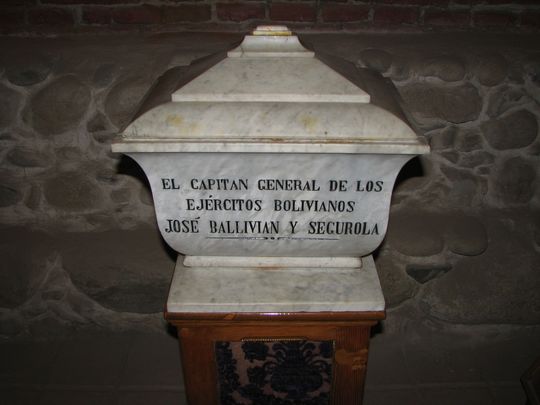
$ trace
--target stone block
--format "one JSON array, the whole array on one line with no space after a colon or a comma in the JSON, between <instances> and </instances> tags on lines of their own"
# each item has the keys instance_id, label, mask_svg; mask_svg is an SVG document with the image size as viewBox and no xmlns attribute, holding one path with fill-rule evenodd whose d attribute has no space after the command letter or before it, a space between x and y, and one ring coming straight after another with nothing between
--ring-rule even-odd
<instances>
[{"instance_id":1,"label":"stone block","mask_svg":"<svg viewBox=\"0 0 540 405\"><path fill-rule=\"evenodd\" d=\"M99 111L88 121L87 126L88 133L89 132L93 132L91 133L100 132L107 130L108 128L107 118L100 112Z\"/></svg>"},{"instance_id":2,"label":"stone block","mask_svg":"<svg viewBox=\"0 0 540 405\"><path fill-rule=\"evenodd\" d=\"M423 190L429 182L425 178L419 177L411 177L401 180L396 186L393 193L391 201L392 205L397 205L408 200L421 193L419 190Z\"/></svg>"},{"instance_id":3,"label":"stone block","mask_svg":"<svg viewBox=\"0 0 540 405\"><path fill-rule=\"evenodd\" d=\"M499 118L504 113L517 105L525 103L529 100L524 91L520 89L506 85L501 86L496 88L495 91L490 94L489 98L489 102L487 110L488 115L493 118Z\"/></svg>"},{"instance_id":4,"label":"stone block","mask_svg":"<svg viewBox=\"0 0 540 405\"><path fill-rule=\"evenodd\" d=\"M41 197L42 193L41 192L40 187L34 184L30 187L30 191L27 194L24 202L27 207L34 210L38 208L41 202Z\"/></svg>"},{"instance_id":5,"label":"stone block","mask_svg":"<svg viewBox=\"0 0 540 405\"><path fill-rule=\"evenodd\" d=\"M458 152L452 151L444 151L446 152L441 152L440 155L441 156L450 162L455 164L456 163L458 162L460 156Z\"/></svg>"},{"instance_id":6,"label":"stone block","mask_svg":"<svg viewBox=\"0 0 540 405\"><path fill-rule=\"evenodd\" d=\"M21 101L21 97L17 92L3 85L0 85L0 128L6 127L12 123L16 117L20 106Z\"/></svg>"},{"instance_id":7,"label":"stone block","mask_svg":"<svg viewBox=\"0 0 540 405\"><path fill-rule=\"evenodd\" d=\"M142 203L149 206L153 206L154 205L153 198L150 188L146 185L142 185L144 186L139 187L139 198Z\"/></svg>"},{"instance_id":8,"label":"stone block","mask_svg":"<svg viewBox=\"0 0 540 405\"><path fill-rule=\"evenodd\" d=\"M403 60L396 60L396 62L394 63L390 72L390 76L393 81L404 81L410 78L413 72L413 70L409 63Z\"/></svg>"},{"instance_id":9,"label":"stone block","mask_svg":"<svg viewBox=\"0 0 540 405\"><path fill-rule=\"evenodd\" d=\"M46 181L44 184L44 193L46 201L52 206L58 209L69 211L89 211L98 209L103 203L103 190L89 178L87 174L77 171L68 171L59 173Z\"/></svg>"},{"instance_id":10,"label":"stone block","mask_svg":"<svg viewBox=\"0 0 540 405\"><path fill-rule=\"evenodd\" d=\"M515 157L504 161L500 167L498 167L491 180L493 184L493 190L491 196L498 204L502 206L528 203L534 194L534 187L536 180L536 170L530 163L519 157Z\"/></svg>"},{"instance_id":11,"label":"stone block","mask_svg":"<svg viewBox=\"0 0 540 405\"><path fill-rule=\"evenodd\" d=\"M397 255L390 250L394 247L390 247L381 249L380 253L376 259L376 266L379 277L386 302L387 308L393 308L414 297L418 291L418 284L409 277L407 275L405 271L406 263Z\"/></svg>"},{"instance_id":12,"label":"stone block","mask_svg":"<svg viewBox=\"0 0 540 405\"><path fill-rule=\"evenodd\" d=\"M69 171L75 171L80 170L81 164L84 160L83 151L79 148L72 146L65 146L67 147L56 148L55 152L58 168L58 172Z\"/></svg>"},{"instance_id":13,"label":"stone block","mask_svg":"<svg viewBox=\"0 0 540 405\"><path fill-rule=\"evenodd\" d=\"M479 131L475 128L471 129L465 129L458 131L454 144L456 149L461 152L471 152L483 149L484 145L482 136Z\"/></svg>"},{"instance_id":14,"label":"stone block","mask_svg":"<svg viewBox=\"0 0 540 405\"><path fill-rule=\"evenodd\" d=\"M380 49L370 48L362 51L360 55L359 64L366 67L373 69L381 73L384 73L388 71L392 65L393 59L392 54Z\"/></svg>"},{"instance_id":15,"label":"stone block","mask_svg":"<svg viewBox=\"0 0 540 405\"><path fill-rule=\"evenodd\" d=\"M96 132L92 133L92 135L96 142L103 144L110 145L113 139L117 137L117 132L115 131L99 131L101 132ZM113 152L109 152L107 155L113 158L117 158L111 153Z\"/></svg>"},{"instance_id":16,"label":"stone block","mask_svg":"<svg viewBox=\"0 0 540 405\"><path fill-rule=\"evenodd\" d=\"M464 324L504 323L517 324L537 324L540 320L540 300L538 300L538 292L540 288L540 273L536 270L540 268L540 258L531 245L532 241L527 232L520 232L516 230L525 230L531 218L526 215L513 216L500 212L492 212L488 217L484 216L482 220L486 225L490 243L486 251L481 255L473 257L465 257L456 262L452 271L441 278L434 280L426 285L420 296L422 307L431 316L443 321Z\"/></svg>"},{"instance_id":17,"label":"stone block","mask_svg":"<svg viewBox=\"0 0 540 405\"><path fill-rule=\"evenodd\" d=\"M482 100L476 88L470 84L466 84L454 87L447 87L423 84L418 83L406 86L399 89L401 94L405 101L407 107L420 122L427 119L438 119L457 124L475 120L478 117L482 107Z\"/></svg>"},{"instance_id":18,"label":"stone block","mask_svg":"<svg viewBox=\"0 0 540 405\"><path fill-rule=\"evenodd\" d=\"M129 188L121 188L123 189L114 190L112 191L110 196L112 201L118 204L123 204L121 205L129 204L131 200L131 192Z\"/></svg>"},{"instance_id":19,"label":"stone block","mask_svg":"<svg viewBox=\"0 0 540 405\"><path fill-rule=\"evenodd\" d=\"M480 132L475 128L473 129L466 129L458 131L456 135L455 144L455 148L460 152L469 152L481 150L484 146L483 139Z\"/></svg>"},{"instance_id":20,"label":"stone block","mask_svg":"<svg viewBox=\"0 0 540 405\"><path fill-rule=\"evenodd\" d=\"M92 79L92 83L96 86L100 88L105 87L111 84L115 77L118 73L118 68L115 64L111 63L105 63L97 67L95 71Z\"/></svg>"},{"instance_id":21,"label":"stone block","mask_svg":"<svg viewBox=\"0 0 540 405\"><path fill-rule=\"evenodd\" d=\"M35 84L43 82L50 74L57 59L57 57L44 54L38 53L33 53L14 55L6 69L6 78L13 84L24 87L31 86Z\"/></svg>"},{"instance_id":22,"label":"stone block","mask_svg":"<svg viewBox=\"0 0 540 405\"><path fill-rule=\"evenodd\" d=\"M46 313L48 309L46 302L42 300L38 294L33 294L29 300L25 302L23 306L20 308L20 312L27 320L31 318L35 318L40 316Z\"/></svg>"},{"instance_id":23,"label":"stone block","mask_svg":"<svg viewBox=\"0 0 540 405\"><path fill-rule=\"evenodd\" d=\"M487 166L483 166L475 169L475 173L476 173L481 176L489 175L491 172L491 168Z\"/></svg>"},{"instance_id":24,"label":"stone block","mask_svg":"<svg viewBox=\"0 0 540 405\"><path fill-rule=\"evenodd\" d=\"M0 133L0 142L1 142L6 145L7 145L15 141L16 139L14 135L12 133L8 132L2 132L4 133Z\"/></svg>"},{"instance_id":25,"label":"stone block","mask_svg":"<svg viewBox=\"0 0 540 405\"><path fill-rule=\"evenodd\" d=\"M481 254L488 248L488 237L486 229L482 222L478 219L470 216L457 213L448 218L445 229L443 231L448 249L454 253L465 256L476 256Z\"/></svg>"},{"instance_id":26,"label":"stone block","mask_svg":"<svg viewBox=\"0 0 540 405\"><path fill-rule=\"evenodd\" d=\"M487 182L482 178L473 174L470 170L453 166L447 165L440 167L442 172L451 183L449 190L446 196L442 197L444 200L444 205L461 209L479 204L483 199L488 190Z\"/></svg>"},{"instance_id":27,"label":"stone block","mask_svg":"<svg viewBox=\"0 0 540 405\"><path fill-rule=\"evenodd\" d=\"M494 162L495 159L493 155L483 150L479 150L477 151L473 151L469 153L465 153L460 155L459 166L466 168L476 168L487 165L491 166Z\"/></svg>"},{"instance_id":28,"label":"stone block","mask_svg":"<svg viewBox=\"0 0 540 405\"><path fill-rule=\"evenodd\" d=\"M99 183L106 185L114 185L118 183L120 178L117 173L116 170L106 167L100 167L96 169L95 178Z\"/></svg>"},{"instance_id":29,"label":"stone block","mask_svg":"<svg viewBox=\"0 0 540 405\"><path fill-rule=\"evenodd\" d=\"M25 113L25 120L31 124L37 131L45 135L55 135L66 131L75 128L79 123L85 114L89 105L91 98L89 88L73 75L68 75L56 79L40 90L31 98L30 105Z\"/></svg>"},{"instance_id":30,"label":"stone block","mask_svg":"<svg viewBox=\"0 0 540 405\"><path fill-rule=\"evenodd\" d=\"M429 135L429 142L431 147L433 151L439 151L448 149L453 147L459 130L456 126L450 126L445 128L431 132Z\"/></svg>"},{"instance_id":31,"label":"stone block","mask_svg":"<svg viewBox=\"0 0 540 405\"><path fill-rule=\"evenodd\" d=\"M129 121L136 112L137 108L141 103L146 93L151 85L148 81L141 77L136 78L129 78L121 81L115 84L108 94L105 103L105 112L112 123L119 129L123 128Z\"/></svg>"},{"instance_id":32,"label":"stone block","mask_svg":"<svg viewBox=\"0 0 540 405\"><path fill-rule=\"evenodd\" d=\"M444 55L433 57L420 61L418 68L418 73L423 76L428 76L437 77L445 81L450 82L459 81L463 79L465 75L465 66L462 60L459 57Z\"/></svg>"},{"instance_id":33,"label":"stone block","mask_svg":"<svg viewBox=\"0 0 540 405\"><path fill-rule=\"evenodd\" d=\"M497 53L492 53L490 54L485 54L480 56L473 68L473 73L475 73L480 83L486 86L493 86L502 82L507 75L509 69L507 60L501 55Z\"/></svg>"},{"instance_id":34,"label":"stone block","mask_svg":"<svg viewBox=\"0 0 540 405\"><path fill-rule=\"evenodd\" d=\"M51 161L48 154L31 146L19 146L21 147L16 147L9 151L7 155L7 159L13 164L22 167L45 167L49 165Z\"/></svg>"},{"instance_id":35,"label":"stone block","mask_svg":"<svg viewBox=\"0 0 540 405\"><path fill-rule=\"evenodd\" d=\"M90 214L86 214L84 217L88 224L92 225L92 229L95 231L102 231L107 230L113 228L118 225L116 219L112 219L110 214L100 213L92 213Z\"/></svg>"},{"instance_id":36,"label":"stone block","mask_svg":"<svg viewBox=\"0 0 540 405\"><path fill-rule=\"evenodd\" d=\"M15 186L10 185L6 184L0 184L0 207L6 207L14 205L18 203L22 198L22 194L20 190Z\"/></svg>"},{"instance_id":37,"label":"stone block","mask_svg":"<svg viewBox=\"0 0 540 405\"><path fill-rule=\"evenodd\" d=\"M401 253L410 256L416 256L420 257L436 255L442 251L444 246L440 231L437 226L437 216L432 214L423 213L403 212L399 211L391 214L389 222L390 223L387 235L387 239L391 246ZM410 237L411 232L414 229L415 238Z\"/></svg>"},{"instance_id":38,"label":"stone block","mask_svg":"<svg viewBox=\"0 0 540 405\"><path fill-rule=\"evenodd\" d=\"M437 180L438 175L431 155L422 155L410 160L402 169L398 175L395 185L393 195L393 203L398 200L407 195L419 197L425 197L422 192L428 188L433 189L434 184Z\"/></svg>"},{"instance_id":39,"label":"stone block","mask_svg":"<svg viewBox=\"0 0 540 405\"><path fill-rule=\"evenodd\" d=\"M506 115L499 119L494 119L483 123L481 128L485 138L492 147L499 150L504 150L522 148L530 145L536 139L538 132L538 122L536 116L527 110L523 109Z\"/></svg>"}]
</instances>

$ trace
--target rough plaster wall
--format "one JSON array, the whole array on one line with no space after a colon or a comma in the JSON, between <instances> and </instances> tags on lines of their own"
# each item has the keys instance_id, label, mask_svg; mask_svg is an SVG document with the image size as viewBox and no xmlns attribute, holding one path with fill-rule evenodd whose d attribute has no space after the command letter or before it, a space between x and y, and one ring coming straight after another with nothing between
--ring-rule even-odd
<instances>
[{"instance_id":1,"label":"rough plaster wall","mask_svg":"<svg viewBox=\"0 0 540 405\"><path fill-rule=\"evenodd\" d=\"M228 47L240 38L234 34L176 34L178 35L89 37L70 39L2 39L0 66L0 257L0 335L48 337L80 329L110 328L163 329L162 310L174 264L174 254L163 244L156 229L152 200L143 174L130 159L110 153L110 140L124 127L154 80L171 66L186 66L193 59ZM414 122L432 146L432 154L412 161L404 168L394 194L388 236L377 255L378 268L390 313L407 307L409 316L436 321L440 324L540 324L540 189L538 124L540 117L540 54L535 36L407 35L318 35L304 35L304 40L320 50L377 70L394 81Z\"/></svg>"}]
</instances>

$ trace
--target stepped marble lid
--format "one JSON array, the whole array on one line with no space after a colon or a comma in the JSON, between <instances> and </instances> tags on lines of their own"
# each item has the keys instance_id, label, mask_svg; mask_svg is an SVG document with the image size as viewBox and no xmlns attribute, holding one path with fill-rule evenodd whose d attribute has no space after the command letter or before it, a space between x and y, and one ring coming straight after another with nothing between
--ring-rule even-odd
<instances>
[{"instance_id":1,"label":"stepped marble lid","mask_svg":"<svg viewBox=\"0 0 540 405\"><path fill-rule=\"evenodd\" d=\"M391 153L414 154L427 153L429 149L402 118L371 102L370 94L316 57L314 52L307 50L286 27L278 26L260 26L236 48L228 52L227 56L172 93L168 101L151 108L132 122L122 134L122 140L113 144L113 152L273 152L344 153Z\"/></svg>"}]
</instances>

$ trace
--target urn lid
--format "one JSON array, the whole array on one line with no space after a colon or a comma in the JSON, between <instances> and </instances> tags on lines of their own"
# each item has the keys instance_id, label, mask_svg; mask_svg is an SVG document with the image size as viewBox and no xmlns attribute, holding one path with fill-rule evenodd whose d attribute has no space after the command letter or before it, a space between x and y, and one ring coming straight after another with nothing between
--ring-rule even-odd
<instances>
[{"instance_id":1,"label":"urn lid","mask_svg":"<svg viewBox=\"0 0 540 405\"><path fill-rule=\"evenodd\" d=\"M240 45L221 57L207 58L194 62L191 66L193 79L173 91L163 103L155 105L160 96L155 94L149 96L146 111L138 116L123 132L121 140L113 144L113 152L221 152L360 153L418 154L429 152L429 148L410 127L399 105L399 96L390 83L345 61L319 55L305 48L285 26L261 26L245 37ZM167 87L157 83L154 93L167 91ZM170 82L175 73L171 71L164 81Z\"/></svg>"}]
</instances>

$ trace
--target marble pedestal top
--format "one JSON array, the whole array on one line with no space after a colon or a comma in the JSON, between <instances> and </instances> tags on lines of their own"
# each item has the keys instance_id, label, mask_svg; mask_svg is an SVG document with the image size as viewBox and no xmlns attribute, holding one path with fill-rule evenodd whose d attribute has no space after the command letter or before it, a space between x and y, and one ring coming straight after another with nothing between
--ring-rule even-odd
<instances>
[{"instance_id":1,"label":"marble pedestal top","mask_svg":"<svg viewBox=\"0 0 540 405\"><path fill-rule=\"evenodd\" d=\"M183 256L178 257L167 303L167 313L248 312L266 313L303 312L384 311L385 303L372 255L362 258L362 268L288 268L280 269L184 267Z\"/></svg>"}]
</instances>

